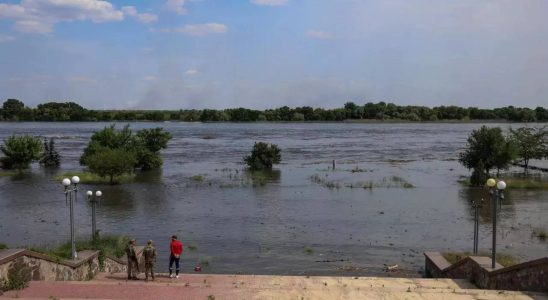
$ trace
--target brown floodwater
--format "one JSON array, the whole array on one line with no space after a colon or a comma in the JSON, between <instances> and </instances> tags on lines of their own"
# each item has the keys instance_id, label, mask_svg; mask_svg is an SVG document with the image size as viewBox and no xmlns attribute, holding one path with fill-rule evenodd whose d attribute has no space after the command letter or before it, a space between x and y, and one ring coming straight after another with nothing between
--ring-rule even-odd
<instances>
[{"instance_id":1,"label":"brown floodwater","mask_svg":"<svg viewBox=\"0 0 548 300\"><path fill-rule=\"evenodd\" d=\"M153 238L159 251L159 271L167 270L167 251L170 235L178 234L186 246L182 261L183 271L190 272L197 264L202 264L204 272L220 273L268 274L391 275L420 276L424 263L423 252L437 250L471 251L474 218L470 201L489 197L484 190L464 187L457 182L460 177L470 173L455 161L470 132L482 124L433 124L259 123L140 123L131 123L133 130L161 126L174 135L163 155L164 165L161 171L138 173L134 182L115 186L81 184L76 210L76 236L83 239L91 235L91 207L83 197L86 190L103 190L103 197L97 210L98 226L102 234L122 234L136 237L140 245ZM53 246L70 238L69 215L61 184L52 178L59 173L82 170L77 161L92 133L109 124L105 123L0 123L0 140L12 134L29 134L42 137L54 137L62 159L62 168L56 171L46 171L36 165L22 176L0 176L0 241L12 247L32 245ZM508 190L499 214L498 251L518 256L523 260L546 256L548 244L531 235L534 228L548 229L548 190ZM272 173L250 174L241 162L256 140L277 143L282 150L283 161ZM480 213L480 251L491 251L491 217L488 201ZM400 265L399 273L385 273L385 266ZM489 124L507 129L509 124ZM330 169L334 159L337 163L335 170Z\"/></svg>"}]
</instances>

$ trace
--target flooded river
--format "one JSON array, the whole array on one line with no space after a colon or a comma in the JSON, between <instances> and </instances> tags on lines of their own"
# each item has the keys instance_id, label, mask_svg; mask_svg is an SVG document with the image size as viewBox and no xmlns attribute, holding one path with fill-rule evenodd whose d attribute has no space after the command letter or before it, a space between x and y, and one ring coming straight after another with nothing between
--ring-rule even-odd
<instances>
[{"instance_id":1,"label":"flooded river","mask_svg":"<svg viewBox=\"0 0 548 300\"><path fill-rule=\"evenodd\" d=\"M171 234L178 234L186 247L182 262L184 272L190 272L195 265L202 264L206 273L342 275L383 275L386 265L398 264L406 276L420 276L424 262L422 252L434 250L471 250L473 227L471 200L487 196L483 190L464 187L457 182L460 176L470 174L455 161L470 132L481 124L437 124L255 123L248 124L156 123L130 123L134 130L161 126L174 135L163 155L164 167L160 172L139 173L133 183L112 186L80 184L80 197L76 205L76 237L85 238L91 235L91 207L83 197L86 190L103 190L103 196L97 211L98 226L102 234L124 234L136 237L140 245L153 238L159 251L158 269L167 270L168 243ZM57 171L45 171L35 164L31 171L21 176L0 176L0 241L12 247L31 245L53 245L69 239L68 212L61 184L52 178L58 173L81 170L78 160L92 133L108 123L0 123L0 140L14 133L54 138L62 158L62 168ZM548 253L548 243L531 236L534 228L548 228L548 191L524 190L508 190L499 217L498 246L501 252L517 255L524 260L544 256ZM282 164L269 174L248 174L241 162L256 140L276 143L282 150ZM485 207L481 212L480 250L490 250L491 230L489 208ZM489 124L507 129L509 124ZM333 159L337 162L335 171L331 169Z\"/></svg>"}]
</instances>

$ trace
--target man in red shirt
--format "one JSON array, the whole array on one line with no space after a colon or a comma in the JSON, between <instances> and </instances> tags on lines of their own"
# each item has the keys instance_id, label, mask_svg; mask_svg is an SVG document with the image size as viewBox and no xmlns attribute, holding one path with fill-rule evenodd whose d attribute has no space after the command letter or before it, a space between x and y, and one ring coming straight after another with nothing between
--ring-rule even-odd
<instances>
[{"instance_id":1,"label":"man in red shirt","mask_svg":"<svg viewBox=\"0 0 548 300\"><path fill-rule=\"evenodd\" d=\"M178 240L176 235L173 235L172 238L170 245L170 257L169 270L169 274L170 278L179 278L179 267L180 257L183 251L183 244ZM172 271L173 271L172 267L174 262L175 262L176 272L174 277Z\"/></svg>"}]
</instances>

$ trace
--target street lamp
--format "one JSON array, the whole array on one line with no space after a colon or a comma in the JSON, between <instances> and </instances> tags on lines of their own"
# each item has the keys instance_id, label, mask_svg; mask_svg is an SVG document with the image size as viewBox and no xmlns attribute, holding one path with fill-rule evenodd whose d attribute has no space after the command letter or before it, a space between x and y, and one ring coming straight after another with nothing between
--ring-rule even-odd
<instances>
[{"instance_id":1,"label":"street lamp","mask_svg":"<svg viewBox=\"0 0 548 300\"><path fill-rule=\"evenodd\" d=\"M95 193L95 197L93 197L93 192L89 190L87 192L88 199L92 205L92 240L95 240L97 236L96 221L96 203L100 202L99 201L99 199L102 195L102 191L96 191Z\"/></svg>"},{"instance_id":2,"label":"street lamp","mask_svg":"<svg viewBox=\"0 0 548 300\"><path fill-rule=\"evenodd\" d=\"M474 237L473 254L476 255L478 254L479 234L479 211L483 205L485 199L481 198L481 201L477 201L473 200L472 202L472 206L474 209Z\"/></svg>"},{"instance_id":3,"label":"street lamp","mask_svg":"<svg viewBox=\"0 0 548 300\"><path fill-rule=\"evenodd\" d=\"M495 269L496 259L496 236L497 228L496 230L497 214L497 202L501 202L504 197L503 191L506 187L506 183L502 180L497 182L492 178L487 180L486 184L490 190L492 209L493 230L492 237L492 268Z\"/></svg>"},{"instance_id":4,"label":"street lamp","mask_svg":"<svg viewBox=\"0 0 548 300\"><path fill-rule=\"evenodd\" d=\"M74 203L77 199L78 184L81 179L77 176L73 176L71 179L65 178L62 180L62 184L64 187L65 200L69 202L70 208L70 222L71 244L71 255L72 259L77 259L77 255L75 242L74 225ZM72 182L72 188L70 186Z\"/></svg>"}]
</instances>

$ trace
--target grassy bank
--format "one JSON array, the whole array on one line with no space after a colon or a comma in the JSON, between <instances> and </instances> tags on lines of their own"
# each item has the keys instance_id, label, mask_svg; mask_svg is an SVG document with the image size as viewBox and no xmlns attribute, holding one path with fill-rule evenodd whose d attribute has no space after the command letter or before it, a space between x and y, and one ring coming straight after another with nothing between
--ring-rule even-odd
<instances>
[{"instance_id":1,"label":"grassy bank","mask_svg":"<svg viewBox=\"0 0 548 300\"><path fill-rule=\"evenodd\" d=\"M102 177L98 175L88 172L68 172L54 176L54 180L59 181L63 180L65 178L70 178L73 176L78 176L80 179L80 183L87 184L110 184L110 181L108 177ZM126 174L121 176L116 177L114 183L128 183L132 182L135 178L135 174Z\"/></svg>"},{"instance_id":2,"label":"grassy bank","mask_svg":"<svg viewBox=\"0 0 548 300\"><path fill-rule=\"evenodd\" d=\"M508 254L500 253L496 253L496 262L505 267L514 265L520 263L520 258ZM442 254L444 258L452 264L453 264L466 257L474 255L470 251L466 251L464 252L443 252ZM479 252L478 256L486 256L490 257L492 253L484 252Z\"/></svg>"},{"instance_id":3,"label":"grassy bank","mask_svg":"<svg viewBox=\"0 0 548 300\"><path fill-rule=\"evenodd\" d=\"M548 190L548 181L543 181L536 178L498 178L501 180L505 181L507 185L506 189L521 189L542 190ZM468 177L462 177L458 179L459 183L464 186L472 186Z\"/></svg>"},{"instance_id":4,"label":"grassy bank","mask_svg":"<svg viewBox=\"0 0 548 300\"><path fill-rule=\"evenodd\" d=\"M0 177L6 177L15 175L19 174L18 172L14 171L12 171L0 170Z\"/></svg>"},{"instance_id":5,"label":"grassy bank","mask_svg":"<svg viewBox=\"0 0 548 300\"><path fill-rule=\"evenodd\" d=\"M124 255L126 245L128 244L129 238L124 236L107 236L98 238L94 241L90 240L84 240L76 241L76 251L91 250L96 250L100 251L100 262L107 256L113 256L120 257ZM71 258L71 247L70 240L54 248L44 247L27 247L30 250L55 257L60 260L69 259Z\"/></svg>"}]
</instances>

